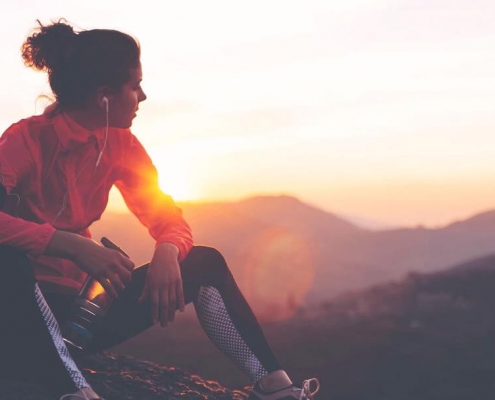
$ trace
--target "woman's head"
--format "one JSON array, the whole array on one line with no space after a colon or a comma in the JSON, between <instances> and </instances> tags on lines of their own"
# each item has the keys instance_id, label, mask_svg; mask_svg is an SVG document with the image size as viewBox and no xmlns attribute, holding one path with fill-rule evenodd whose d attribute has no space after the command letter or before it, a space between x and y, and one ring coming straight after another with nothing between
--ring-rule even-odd
<instances>
[{"instance_id":1,"label":"woman's head","mask_svg":"<svg viewBox=\"0 0 495 400\"><path fill-rule=\"evenodd\" d=\"M95 102L97 95L109 97L118 93L132 79L136 79L136 71L140 72L140 47L136 40L127 34L114 30L95 29L77 32L63 20L44 27L41 22L35 32L27 38L22 47L22 56L26 65L38 70L48 72L51 89L61 109L68 110L85 107L91 102Z\"/></svg>"}]
</instances>

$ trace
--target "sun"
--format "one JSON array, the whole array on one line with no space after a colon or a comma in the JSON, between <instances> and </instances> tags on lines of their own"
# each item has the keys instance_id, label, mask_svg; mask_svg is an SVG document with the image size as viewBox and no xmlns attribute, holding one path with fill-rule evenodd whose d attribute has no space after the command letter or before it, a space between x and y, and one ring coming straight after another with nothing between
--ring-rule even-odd
<instances>
[{"instance_id":1,"label":"sun","mask_svg":"<svg viewBox=\"0 0 495 400\"><path fill-rule=\"evenodd\" d=\"M160 189L165 193L171 196L175 201L191 201L198 200L201 196L196 185L195 187L194 170L195 166L192 160L187 160L182 156L169 152L165 155L162 151L160 157L152 155L153 163L157 169Z\"/></svg>"},{"instance_id":2,"label":"sun","mask_svg":"<svg viewBox=\"0 0 495 400\"><path fill-rule=\"evenodd\" d=\"M197 193L196 193L190 180L188 180L184 173L178 174L171 173L170 171L167 173L161 173L158 166L159 172L159 185L162 191L167 194L171 196L174 200L179 201L189 201L196 200L198 197Z\"/></svg>"},{"instance_id":3,"label":"sun","mask_svg":"<svg viewBox=\"0 0 495 400\"><path fill-rule=\"evenodd\" d=\"M159 186L164 193L171 196L175 202L184 202L188 201L195 202L204 200L204 177L200 174L205 172L203 167L203 171L196 169L197 165L193 157L183 157L181 152L174 153L170 151L167 152L160 149L149 153L158 172ZM128 209L120 193L116 187L112 187L109 196L109 209L114 212L126 212ZM199 182L203 182L203 185Z\"/></svg>"}]
</instances>

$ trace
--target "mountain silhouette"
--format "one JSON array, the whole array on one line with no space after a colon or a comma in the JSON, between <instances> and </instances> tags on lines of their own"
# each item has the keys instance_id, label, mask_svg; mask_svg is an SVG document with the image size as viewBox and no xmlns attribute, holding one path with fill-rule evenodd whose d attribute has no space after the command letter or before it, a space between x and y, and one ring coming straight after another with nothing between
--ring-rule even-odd
<instances>
[{"instance_id":1,"label":"mountain silhouette","mask_svg":"<svg viewBox=\"0 0 495 400\"><path fill-rule=\"evenodd\" d=\"M285 196L260 196L234 202L200 203L179 203L186 219L191 224L196 243L216 247L223 253L240 287L261 319L285 318L304 304L317 304L351 290L357 290L372 284L404 277L409 271L428 272L437 271L451 265L495 252L495 211L485 212L464 221L459 221L441 228L407 228L373 231L360 228L335 215L306 204L293 197ZM146 231L132 215L109 213L92 228L95 239L106 235L126 250L137 264L144 263L151 256L154 244Z\"/></svg>"},{"instance_id":2,"label":"mountain silhouette","mask_svg":"<svg viewBox=\"0 0 495 400\"><path fill-rule=\"evenodd\" d=\"M490 255L432 273L421 273L412 271L400 280L380 283L367 288L346 293L316 305L305 305L287 319L263 324L264 331L282 364L296 382L311 377L317 377L323 385L318 398L348 400L372 399L389 400L470 400L474 399L487 400L495 397L495 316L493 312L495 301L495 255ZM224 386L243 389L248 383L227 358L212 346L197 323L180 317L166 329L154 328L114 349L114 351L177 366L210 379L219 379Z\"/></svg>"},{"instance_id":3,"label":"mountain silhouette","mask_svg":"<svg viewBox=\"0 0 495 400\"><path fill-rule=\"evenodd\" d=\"M291 323L305 328L305 340L293 343L302 353L318 355L313 361L315 370L320 376L326 396L343 400L358 399L450 400L491 399L495 397L495 385L493 379L495 372L495 316L492 311L495 300L495 254L475 259L435 273L422 273L412 272L405 278L396 282L383 283L370 288L341 296L317 307L305 308Z\"/></svg>"}]
</instances>

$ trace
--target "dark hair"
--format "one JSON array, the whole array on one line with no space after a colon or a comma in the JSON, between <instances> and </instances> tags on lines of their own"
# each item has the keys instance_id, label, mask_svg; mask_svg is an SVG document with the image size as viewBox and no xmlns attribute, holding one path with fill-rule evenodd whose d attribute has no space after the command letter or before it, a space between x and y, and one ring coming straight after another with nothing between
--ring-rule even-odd
<instances>
[{"instance_id":1,"label":"dark hair","mask_svg":"<svg viewBox=\"0 0 495 400\"><path fill-rule=\"evenodd\" d=\"M111 90L118 91L122 85L129 80L131 70L139 66L140 60L140 48L138 42L129 35L115 30L96 29L77 32L63 19L44 27L38 20L39 26L32 35L28 37L21 47L22 55L25 65L41 71L46 71L49 76L49 82L53 93L61 108L72 108L84 105L92 94L101 86L108 86Z\"/></svg>"}]
</instances>

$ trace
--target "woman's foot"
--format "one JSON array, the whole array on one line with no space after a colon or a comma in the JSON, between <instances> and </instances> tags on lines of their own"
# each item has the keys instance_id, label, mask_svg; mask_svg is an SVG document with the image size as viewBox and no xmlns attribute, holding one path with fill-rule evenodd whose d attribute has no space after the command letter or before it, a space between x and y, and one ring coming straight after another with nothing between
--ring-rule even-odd
<instances>
[{"instance_id":1,"label":"woman's foot","mask_svg":"<svg viewBox=\"0 0 495 400\"><path fill-rule=\"evenodd\" d=\"M86 387L78 390L77 392L70 394L63 395L60 399L61 400L105 400L100 397L93 391L91 387Z\"/></svg>"},{"instance_id":2,"label":"woman's foot","mask_svg":"<svg viewBox=\"0 0 495 400\"><path fill-rule=\"evenodd\" d=\"M315 378L310 378L312 379L305 380L301 388L291 385L285 388L276 391L270 392L262 389L259 384L254 386L250 394L249 400L290 400L294 399L301 400L310 400L314 399L314 395L319 391L320 386L319 381Z\"/></svg>"}]
</instances>

